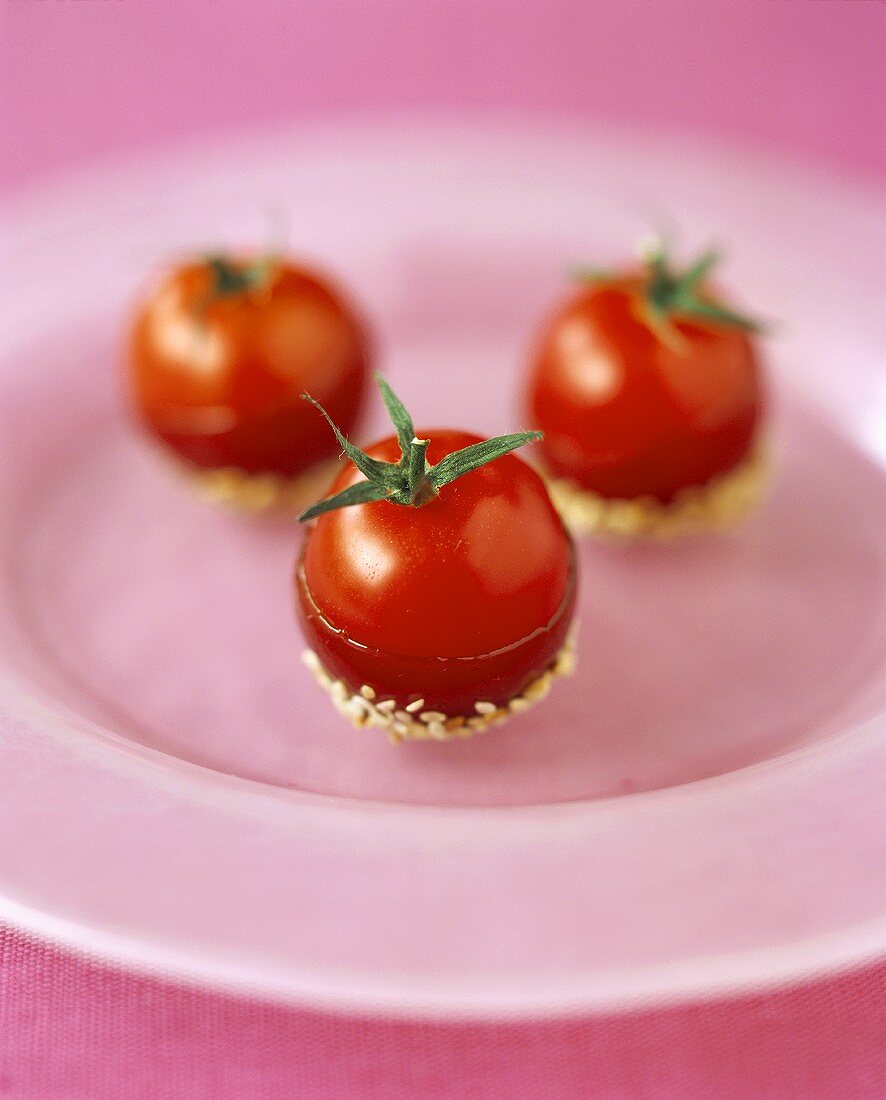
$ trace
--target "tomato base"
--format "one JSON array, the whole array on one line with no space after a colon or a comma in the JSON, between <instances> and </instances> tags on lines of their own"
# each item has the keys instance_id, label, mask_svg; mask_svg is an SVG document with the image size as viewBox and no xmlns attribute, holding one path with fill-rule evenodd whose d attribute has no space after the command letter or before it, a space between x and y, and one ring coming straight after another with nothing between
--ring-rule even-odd
<instances>
[{"instance_id":1,"label":"tomato base","mask_svg":"<svg viewBox=\"0 0 886 1100\"><path fill-rule=\"evenodd\" d=\"M350 693L345 683L329 674L314 651L304 650L303 659L318 683L329 695L338 711L358 728L378 728L386 730L390 743L397 744L405 740L431 740L442 741L463 739L502 724L513 716L524 712L546 697L555 678L572 675L574 670L577 627L573 624L563 645L547 668L518 694L500 706L480 699L474 703L475 714L449 716L437 711L423 709L424 700L418 700L399 710L394 699L379 699L371 687L363 685L358 693Z\"/></svg>"},{"instance_id":2,"label":"tomato base","mask_svg":"<svg viewBox=\"0 0 886 1100\"><path fill-rule=\"evenodd\" d=\"M764 447L755 445L748 456L731 470L701 485L684 487L667 504L649 495L629 499L609 499L584 489L570 479L548 478L549 492L566 525L577 535L588 534L602 537L663 540L729 527L743 518L761 499L768 481L768 463Z\"/></svg>"}]
</instances>

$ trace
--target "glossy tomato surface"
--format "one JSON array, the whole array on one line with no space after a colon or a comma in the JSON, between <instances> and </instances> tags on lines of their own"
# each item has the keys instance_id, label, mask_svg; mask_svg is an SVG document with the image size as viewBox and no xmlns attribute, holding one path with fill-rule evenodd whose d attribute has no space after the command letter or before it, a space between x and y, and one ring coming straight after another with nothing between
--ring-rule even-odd
<instances>
[{"instance_id":1,"label":"glossy tomato surface","mask_svg":"<svg viewBox=\"0 0 886 1100\"><path fill-rule=\"evenodd\" d=\"M396 698L401 705L421 696L428 707L450 715L473 713L474 701L507 702L550 664L565 641L575 602L576 570L572 545L538 475L516 455L508 454L442 487L437 497L417 508L381 501L340 509L321 516L309 530L295 578L300 616L309 643L328 670L355 691L367 683L380 696ZM427 458L431 464L479 439L468 433L432 430L418 434L431 440ZM391 437L367 451L373 457L394 462L400 457L397 441ZM363 477L351 466L341 473L330 492L337 492Z\"/></svg>"},{"instance_id":2,"label":"glossy tomato surface","mask_svg":"<svg viewBox=\"0 0 886 1100\"><path fill-rule=\"evenodd\" d=\"M192 262L175 269L153 292L136 315L130 342L131 386L137 411L150 430L189 463L202 468L236 467L248 473L294 475L339 452L322 418L300 397L307 389L320 400L344 431L349 431L357 420L367 376L367 339L358 318L339 292L312 272L281 262L273 264L255 286L215 295L213 269L208 262Z\"/></svg>"},{"instance_id":3,"label":"glossy tomato surface","mask_svg":"<svg viewBox=\"0 0 886 1100\"><path fill-rule=\"evenodd\" d=\"M545 464L554 475L572 479L582 487L609 499L650 496L667 503L684 487L700 485L732 469L747 456L755 437L763 408L760 369L752 340L744 330L719 322L673 317L667 339L647 322L639 279L628 278L610 283L589 285L565 304L548 323L540 339L531 368L527 399L532 424L546 433L542 446Z\"/></svg>"}]
</instances>

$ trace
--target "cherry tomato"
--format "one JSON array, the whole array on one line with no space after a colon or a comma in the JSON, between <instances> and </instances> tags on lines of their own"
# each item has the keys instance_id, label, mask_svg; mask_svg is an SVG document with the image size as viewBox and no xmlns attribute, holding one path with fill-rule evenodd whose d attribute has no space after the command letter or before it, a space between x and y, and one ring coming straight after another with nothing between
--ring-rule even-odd
<instances>
[{"instance_id":1,"label":"cherry tomato","mask_svg":"<svg viewBox=\"0 0 886 1100\"><path fill-rule=\"evenodd\" d=\"M564 304L546 324L534 355L526 394L532 423L543 431L542 455L549 472L605 499L651 497L666 504L687 487L700 486L742 463L753 446L763 409L760 366L748 322L693 291L675 289L669 302L666 289L656 310L649 276L596 277ZM685 278L669 275L671 288L686 287Z\"/></svg>"},{"instance_id":2,"label":"cherry tomato","mask_svg":"<svg viewBox=\"0 0 886 1100\"><path fill-rule=\"evenodd\" d=\"M538 475L516 455L506 454L444 486L421 506L405 506L383 499L327 512L310 528L296 574L298 607L306 638L326 670L355 693L366 684L377 698L394 699L399 708L422 698L424 709L448 715L474 715L477 700L503 706L549 667L566 641L575 601L576 569L572 545ZM417 433L430 441L426 459L433 464L480 439L467 433L445 429ZM369 457L396 464L401 452L394 436L368 449ZM332 489L337 493L363 480L354 466L341 471Z\"/></svg>"},{"instance_id":3,"label":"cherry tomato","mask_svg":"<svg viewBox=\"0 0 886 1100\"><path fill-rule=\"evenodd\" d=\"M296 475L339 452L336 443L314 411L300 397L306 389L317 395L346 430L350 430L359 413L367 375L367 338L357 317L340 292L311 271L280 261L264 262L216 258L183 264L170 272L139 309L131 335L130 371L136 409L148 428L184 460L200 469L236 468L248 474Z\"/></svg>"}]
</instances>

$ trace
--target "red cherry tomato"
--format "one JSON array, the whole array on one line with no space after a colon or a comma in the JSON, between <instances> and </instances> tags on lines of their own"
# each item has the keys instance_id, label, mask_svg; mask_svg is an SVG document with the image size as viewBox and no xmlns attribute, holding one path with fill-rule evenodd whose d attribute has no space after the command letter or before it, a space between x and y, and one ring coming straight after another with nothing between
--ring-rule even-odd
<instances>
[{"instance_id":1,"label":"red cherry tomato","mask_svg":"<svg viewBox=\"0 0 886 1100\"><path fill-rule=\"evenodd\" d=\"M755 437L763 408L760 371L754 346L746 329L718 320L672 313L661 328L651 323L641 277L625 277L589 284L558 310L543 331L532 364L526 399L532 423L546 434L541 449L549 471L605 498L652 497L667 504L683 488L701 485L733 468L747 456Z\"/></svg>"},{"instance_id":2,"label":"red cherry tomato","mask_svg":"<svg viewBox=\"0 0 886 1100\"><path fill-rule=\"evenodd\" d=\"M477 700L503 705L547 669L563 645L574 610L576 570L572 545L538 475L516 455L507 454L439 489L439 495L420 507L402 506L383 499L322 514L308 534L296 575L298 606L306 638L326 669L355 693L366 684L380 697L394 698L400 707L421 697L425 708L451 716L473 714ZM427 455L430 463L480 440L475 436L451 430L432 430L418 434L431 440ZM401 453L395 437L369 448L369 456L395 463ZM355 467L344 468L332 488L335 493L362 480Z\"/></svg>"},{"instance_id":3,"label":"red cherry tomato","mask_svg":"<svg viewBox=\"0 0 886 1100\"><path fill-rule=\"evenodd\" d=\"M356 423L367 376L367 339L356 316L339 292L313 273L284 262L254 263L224 259L187 263L170 272L139 310L133 327L130 349L131 382L137 411L150 430L187 462L204 469L235 467L249 474L270 473L292 476L338 453L336 442L312 409L300 398L306 389L317 395L347 432Z\"/></svg>"}]
</instances>

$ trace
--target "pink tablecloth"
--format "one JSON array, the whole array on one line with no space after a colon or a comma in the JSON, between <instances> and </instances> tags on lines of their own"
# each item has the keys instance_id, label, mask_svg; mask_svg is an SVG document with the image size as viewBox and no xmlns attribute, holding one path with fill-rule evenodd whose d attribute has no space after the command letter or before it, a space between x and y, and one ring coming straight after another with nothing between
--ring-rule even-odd
<instances>
[{"instance_id":1,"label":"pink tablecloth","mask_svg":"<svg viewBox=\"0 0 886 1100\"><path fill-rule=\"evenodd\" d=\"M483 1100L492 1097L533 1100L735 1097L871 1100L886 1093L886 966L762 996L576 1022L489 1026L450 1026L357 1020L282 1009L161 983L89 963L18 935L0 932L0 1095L6 1100L112 1100L161 1100L165 1097L259 1100L297 1097L302 1100Z\"/></svg>"},{"instance_id":2,"label":"pink tablecloth","mask_svg":"<svg viewBox=\"0 0 886 1100\"><path fill-rule=\"evenodd\" d=\"M0 12L0 184L14 187L83 160L189 134L308 116L322 110L473 107L552 109L755 145L876 179L886 168L883 69L886 4L749 4L732 0L659 0L655 4L577 0L521 5L514 0L390 0L382 5L353 0L188 0L62 3L15 0ZM4 1100L271 1097L378 1098L497 1097L569 1100L586 1097L873 1097L886 1095L886 967L740 1000L563 1024L475 1027L357 1021L277 1009L136 977L90 963L8 931L0 931L0 1095Z\"/></svg>"}]
</instances>

